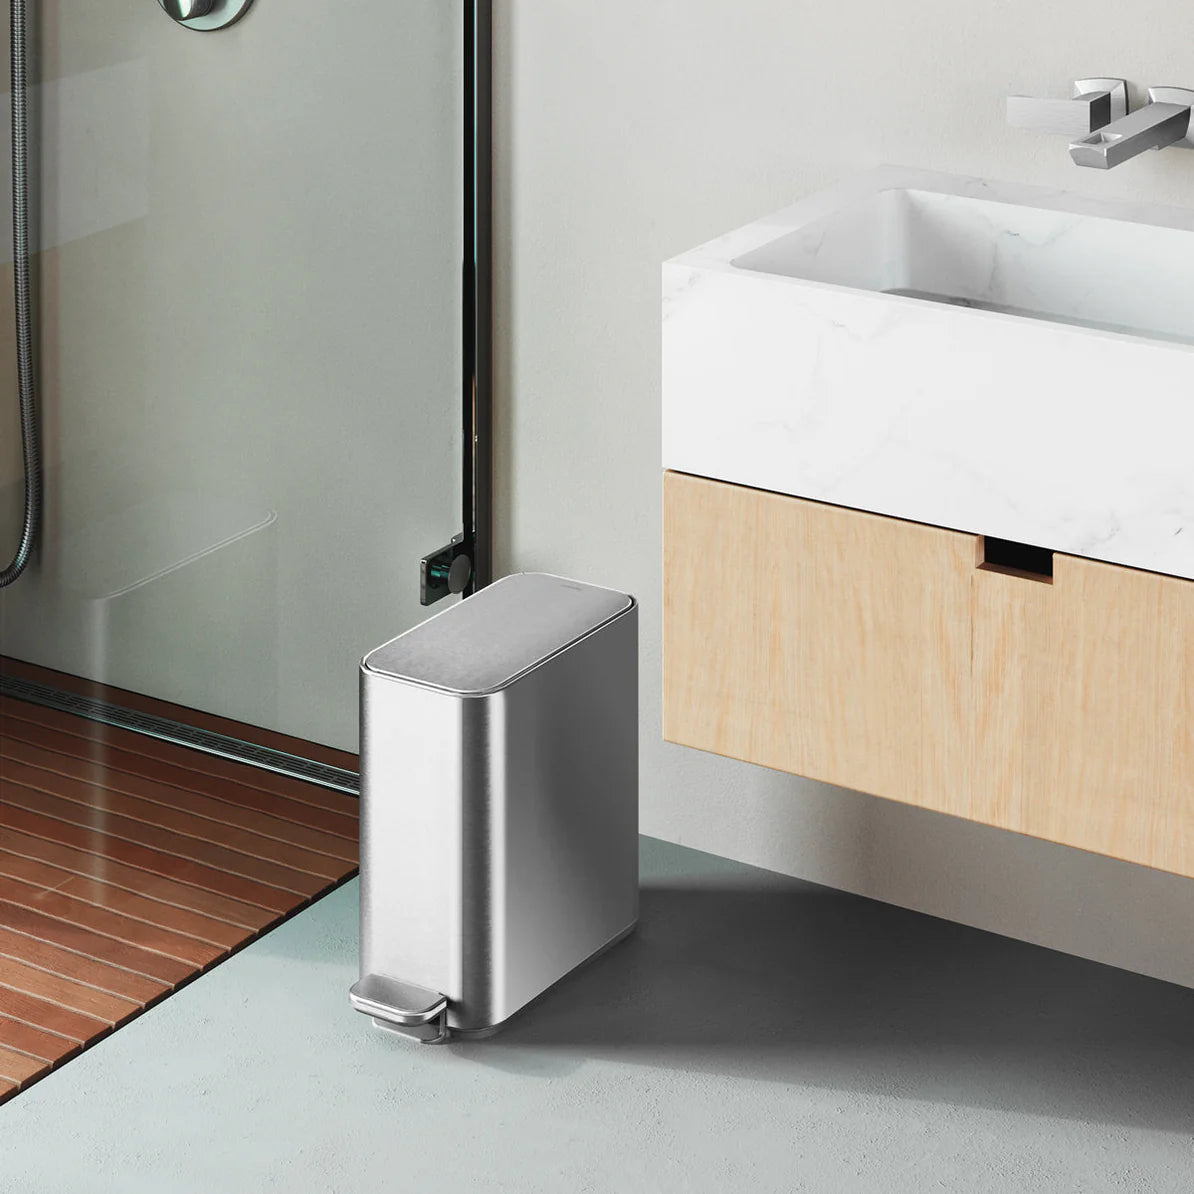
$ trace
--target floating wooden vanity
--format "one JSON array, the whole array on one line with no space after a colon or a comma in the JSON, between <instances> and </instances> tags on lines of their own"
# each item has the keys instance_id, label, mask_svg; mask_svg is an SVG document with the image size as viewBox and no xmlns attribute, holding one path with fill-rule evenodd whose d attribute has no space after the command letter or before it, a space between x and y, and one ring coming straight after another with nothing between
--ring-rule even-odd
<instances>
[{"instance_id":1,"label":"floating wooden vanity","mask_svg":"<svg viewBox=\"0 0 1194 1194\"><path fill-rule=\"evenodd\" d=\"M984 537L670 471L664 478L664 734L667 740L1177 873L1194 877L1194 581L1059 553L1024 554Z\"/></svg>"},{"instance_id":2,"label":"floating wooden vanity","mask_svg":"<svg viewBox=\"0 0 1194 1194\"><path fill-rule=\"evenodd\" d=\"M888 167L851 178L665 262L662 279L662 466L665 471L664 730L670 740L1194 878L1194 399L1194 309L1187 300L1194 253L1194 212L1077 196L1001 182Z\"/></svg>"}]
</instances>

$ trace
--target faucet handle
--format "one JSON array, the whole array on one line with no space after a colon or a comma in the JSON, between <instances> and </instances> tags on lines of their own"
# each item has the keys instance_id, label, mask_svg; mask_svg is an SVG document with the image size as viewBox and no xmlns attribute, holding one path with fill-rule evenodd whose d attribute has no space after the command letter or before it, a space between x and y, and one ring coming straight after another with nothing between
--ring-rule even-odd
<instances>
[{"instance_id":1,"label":"faucet handle","mask_svg":"<svg viewBox=\"0 0 1194 1194\"><path fill-rule=\"evenodd\" d=\"M1007 97L1007 121L1012 126L1076 138L1087 135L1126 115L1128 110L1126 82L1122 79L1091 78L1076 80L1073 84L1073 97L1069 99L1051 99L1015 95Z\"/></svg>"}]
</instances>

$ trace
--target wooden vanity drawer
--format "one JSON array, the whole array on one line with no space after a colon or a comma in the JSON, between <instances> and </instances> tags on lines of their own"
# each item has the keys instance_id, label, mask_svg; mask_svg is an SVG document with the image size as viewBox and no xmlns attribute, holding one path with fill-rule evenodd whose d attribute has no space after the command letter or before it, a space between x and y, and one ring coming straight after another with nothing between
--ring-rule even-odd
<instances>
[{"instance_id":1,"label":"wooden vanity drawer","mask_svg":"<svg viewBox=\"0 0 1194 1194\"><path fill-rule=\"evenodd\" d=\"M1058 554L1051 586L981 570L973 578L973 722L968 815L977 820L1186 875L1194 873L1194 582Z\"/></svg>"},{"instance_id":2,"label":"wooden vanity drawer","mask_svg":"<svg viewBox=\"0 0 1194 1194\"><path fill-rule=\"evenodd\" d=\"M969 588L976 557L976 537L669 472L665 477L664 645L664 735L668 740L914 803L951 809L958 775L964 770L969 716Z\"/></svg>"},{"instance_id":3,"label":"wooden vanity drawer","mask_svg":"<svg viewBox=\"0 0 1194 1194\"><path fill-rule=\"evenodd\" d=\"M984 566L983 538L669 472L664 491L664 735L668 740L1184 874L1194 874L1194 583L1056 554L1051 580Z\"/></svg>"}]
</instances>

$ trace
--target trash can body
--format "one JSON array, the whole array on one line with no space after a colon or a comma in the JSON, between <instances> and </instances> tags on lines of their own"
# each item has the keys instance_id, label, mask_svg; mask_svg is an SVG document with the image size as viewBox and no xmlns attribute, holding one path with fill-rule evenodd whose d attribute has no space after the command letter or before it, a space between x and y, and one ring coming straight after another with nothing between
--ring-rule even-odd
<instances>
[{"instance_id":1,"label":"trash can body","mask_svg":"<svg viewBox=\"0 0 1194 1194\"><path fill-rule=\"evenodd\" d=\"M352 1002L380 1025L428 1041L454 1034L487 1034L583 962L626 935L635 925L638 904L637 605L628 595L537 573L506 578L366 656L361 665L361 978Z\"/></svg>"}]
</instances>

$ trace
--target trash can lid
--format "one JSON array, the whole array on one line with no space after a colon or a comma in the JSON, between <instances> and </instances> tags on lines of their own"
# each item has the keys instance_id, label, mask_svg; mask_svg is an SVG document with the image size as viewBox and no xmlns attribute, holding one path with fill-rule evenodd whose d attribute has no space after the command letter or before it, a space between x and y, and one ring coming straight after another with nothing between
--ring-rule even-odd
<instances>
[{"instance_id":1,"label":"trash can lid","mask_svg":"<svg viewBox=\"0 0 1194 1194\"><path fill-rule=\"evenodd\" d=\"M481 695L502 688L527 671L635 605L634 598L627 594L542 573L520 573L498 581L367 654L361 666L371 672L461 695Z\"/></svg>"}]
</instances>

